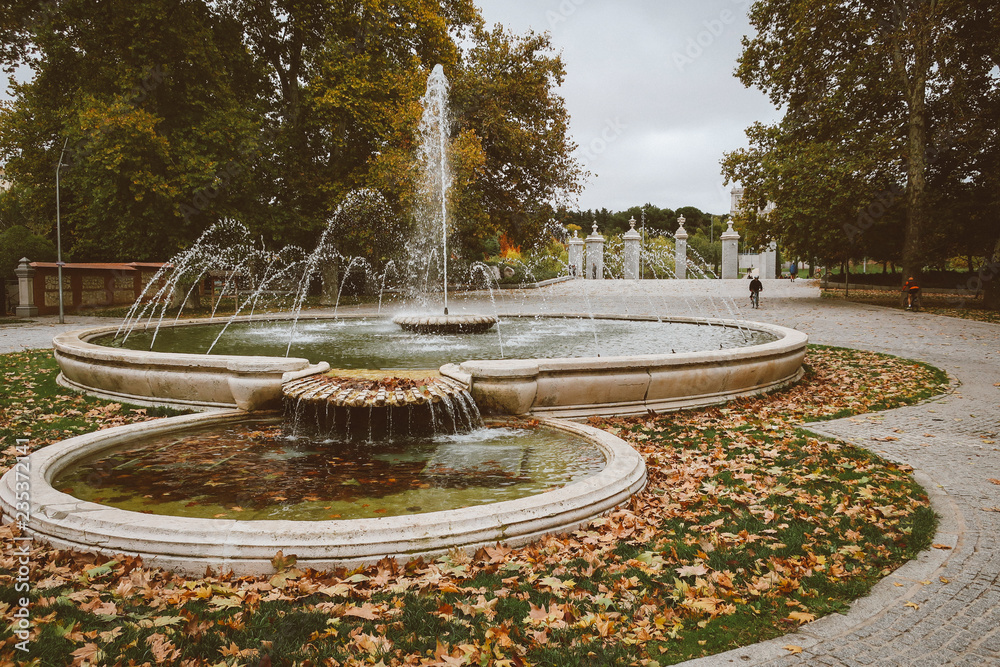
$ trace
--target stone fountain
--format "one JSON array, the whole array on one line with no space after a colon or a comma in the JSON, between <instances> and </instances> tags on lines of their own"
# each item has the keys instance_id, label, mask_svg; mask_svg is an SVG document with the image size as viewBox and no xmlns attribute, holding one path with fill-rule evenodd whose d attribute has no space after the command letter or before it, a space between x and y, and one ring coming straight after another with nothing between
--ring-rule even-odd
<instances>
[{"instance_id":1,"label":"stone fountain","mask_svg":"<svg viewBox=\"0 0 1000 667\"><path fill-rule=\"evenodd\" d=\"M407 558L503 542L520 545L548 533L572 530L622 503L644 486L647 477L641 456L621 440L605 432L562 419L602 415L640 414L716 403L781 387L801 377L807 337L790 329L735 321L587 315L585 328L595 341L597 326L651 328L670 323L695 327L699 340L721 331L744 340L744 348L717 343L678 353L663 343L672 334L656 332L652 347L639 350L630 346L600 357L588 342L561 353L552 351L566 336L550 334L540 351L516 359L503 352L460 353L431 371L384 371L377 354L372 354L368 373L354 369L332 371L328 361L290 356L305 330L315 326L338 335L345 323L368 327L367 318L356 316L314 317L300 313L311 277L333 254L327 242L332 222L312 252L289 249L274 254L258 249L239 225L217 227L172 263L175 274L151 283L123 325L62 334L53 339L62 384L96 395L128 402L214 411L115 428L66 440L30 455L34 475L28 531L58 547L141 555L147 563L197 575L209 567L241 574L268 573L276 551L297 555L300 566L318 568L374 562L385 557ZM295 420L337 435L318 442L332 448L352 439L366 442L429 431L459 432L477 428L479 414L532 417L530 422L583 439L599 451L605 465L601 472L516 500L380 518L312 521L220 519L149 515L83 500L52 486L69 467L150 437L171 438L248 421L248 412L278 408L283 401ZM447 313L447 82L439 66L432 74L425 99L425 134L437 138L422 151L434 216L429 217L440 238L445 313L398 322L421 337L464 336L489 330L496 318L476 316L457 319ZM243 274L256 280L239 299L236 316L208 324L203 321L165 321L167 295L196 283L213 270L227 277L221 294ZM258 341L280 341L278 349L262 348L220 353L230 332L244 326ZM369 196L359 194L337 210L337 224L351 224L373 210ZM9 522L19 510L16 477L9 472L0 483L0 508ZM528 329L581 320L579 313L553 313L540 320L532 313L505 315L505 321L521 319ZM206 342L204 347L156 351L157 341L185 331ZM269 297L281 293L292 284L288 314L259 316ZM443 452L461 453L465 446L450 442L432 460L436 466L462 467L443 458ZM127 338L149 337L145 349L129 349ZM416 244L430 257L430 241Z\"/></svg>"}]
</instances>

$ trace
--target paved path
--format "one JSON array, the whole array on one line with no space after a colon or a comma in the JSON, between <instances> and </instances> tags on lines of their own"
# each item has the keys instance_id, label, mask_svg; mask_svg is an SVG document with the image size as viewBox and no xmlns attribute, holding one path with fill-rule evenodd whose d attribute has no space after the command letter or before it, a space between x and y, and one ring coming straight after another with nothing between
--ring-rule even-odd
<instances>
[{"instance_id":1,"label":"paved path","mask_svg":"<svg viewBox=\"0 0 1000 667\"><path fill-rule=\"evenodd\" d=\"M573 281L538 290L503 291L490 298L481 294L453 295L452 311L548 312L615 313L736 317L780 324L808 332L811 342L879 351L925 361L946 370L955 380L955 392L924 405L818 424L814 430L866 447L889 459L912 465L942 518L936 542L953 548L930 550L880 583L870 596L854 604L849 614L828 616L789 636L685 664L695 667L735 665L914 666L966 665L980 667L1000 666L1000 486L990 481L1000 475L1000 325L968 321L821 299L816 284L809 281L766 281L760 310L750 310L743 285L735 281L647 281L637 285L623 281ZM0 326L0 351L43 346L59 328L48 318L39 325ZM804 652L792 656L784 646L799 645ZM71 324L85 326L91 323L82 317Z\"/></svg>"}]
</instances>

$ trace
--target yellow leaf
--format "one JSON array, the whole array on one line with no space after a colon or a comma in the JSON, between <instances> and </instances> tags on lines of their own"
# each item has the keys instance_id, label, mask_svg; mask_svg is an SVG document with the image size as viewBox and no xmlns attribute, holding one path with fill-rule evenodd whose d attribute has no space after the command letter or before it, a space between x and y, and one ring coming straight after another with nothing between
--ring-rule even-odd
<instances>
[{"instance_id":1,"label":"yellow leaf","mask_svg":"<svg viewBox=\"0 0 1000 667\"><path fill-rule=\"evenodd\" d=\"M797 612L791 612L788 617L789 619L797 621L800 625L814 621L816 617L813 613L803 612L795 611Z\"/></svg>"},{"instance_id":2,"label":"yellow leaf","mask_svg":"<svg viewBox=\"0 0 1000 667\"><path fill-rule=\"evenodd\" d=\"M798 654L802 653L804 649L800 646L794 645L787 645L782 648L788 651L792 654Z\"/></svg>"},{"instance_id":3,"label":"yellow leaf","mask_svg":"<svg viewBox=\"0 0 1000 667\"><path fill-rule=\"evenodd\" d=\"M904 606L906 607L910 607L915 609L919 609L919 605L915 603L911 602L907 602Z\"/></svg>"}]
</instances>

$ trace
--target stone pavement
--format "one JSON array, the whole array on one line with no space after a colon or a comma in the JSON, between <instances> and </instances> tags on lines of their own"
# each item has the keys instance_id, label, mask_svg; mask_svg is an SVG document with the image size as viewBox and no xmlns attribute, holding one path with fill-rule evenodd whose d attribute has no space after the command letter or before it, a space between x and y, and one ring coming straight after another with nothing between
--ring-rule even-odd
<instances>
[{"instance_id":1,"label":"stone pavement","mask_svg":"<svg viewBox=\"0 0 1000 667\"><path fill-rule=\"evenodd\" d=\"M47 316L32 318L32 324L0 324L0 353L6 353L35 348L52 348L52 338L58 334L77 329L118 324L119 320L86 316L66 315L63 324L58 324L58 316Z\"/></svg>"},{"instance_id":2,"label":"stone pavement","mask_svg":"<svg viewBox=\"0 0 1000 667\"><path fill-rule=\"evenodd\" d=\"M454 294L450 312L574 312L584 314L682 315L748 319L779 324L808 332L811 342L872 350L924 361L947 371L953 379L953 393L917 406L812 425L811 430L865 447L889 459L911 465L942 520L934 542L950 549L931 549L883 580L869 596L855 603L848 614L827 616L785 637L687 663L691 667L820 665L829 667L880 666L938 667L942 665L1000 667L1000 486L991 480L1000 478L1000 325L989 324L822 299L814 281L766 281L760 310L749 309L746 286L739 281L572 281L537 290L505 290L492 294ZM59 328L50 317L38 325L0 326L0 352L47 345ZM108 322L94 318L75 318L70 328ZM793 655L785 646L800 646L803 652ZM372 308L342 310L372 312Z\"/></svg>"}]
</instances>

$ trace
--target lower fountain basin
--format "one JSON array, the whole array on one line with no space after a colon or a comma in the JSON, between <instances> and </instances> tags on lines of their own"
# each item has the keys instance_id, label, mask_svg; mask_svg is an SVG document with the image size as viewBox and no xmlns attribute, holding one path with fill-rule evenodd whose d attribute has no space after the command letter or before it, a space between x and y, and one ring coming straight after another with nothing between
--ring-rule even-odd
<instances>
[{"instance_id":1,"label":"lower fountain basin","mask_svg":"<svg viewBox=\"0 0 1000 667\"><path fill-rule=\"evenodd\" d=\"M7 521L27 515L30 534L57 547L141 556L145 563L190 575L202 575L207 567L244 576L273 573L271 562L277 551L296 556L300 566L318 569L373 563L385 557L405 558L440 555L454 548L472 549L501 542L514 546L524 544L548 533L572 530L620 504L645 485L645 466L638 453L618 438L594 428L558 420L539 420L547 427L585 438L607 461L601 471L557 489L521 498L472 507L399 516L321 521L214 519L151 515L81 500L54 488L52 482L74 465L139 439L178 436L204 427L230 425L246 419L245 412L217 412L177 417L124 426L75 437L34 452L27 461L33 478L29 512L18 511L16 470L9 471L0 482L0 506Z\"/></svg>"}]
</instances>

